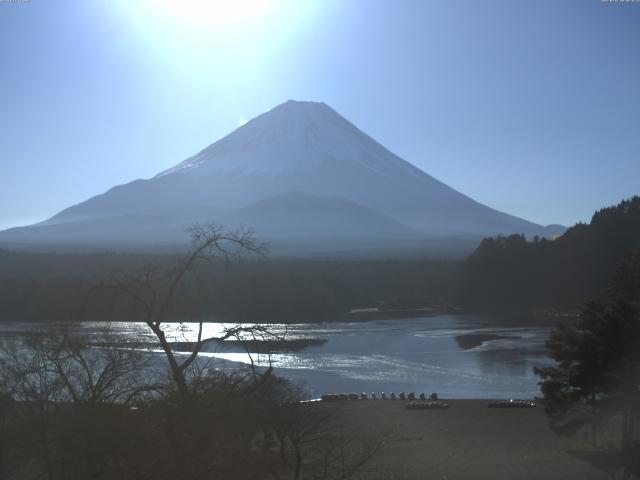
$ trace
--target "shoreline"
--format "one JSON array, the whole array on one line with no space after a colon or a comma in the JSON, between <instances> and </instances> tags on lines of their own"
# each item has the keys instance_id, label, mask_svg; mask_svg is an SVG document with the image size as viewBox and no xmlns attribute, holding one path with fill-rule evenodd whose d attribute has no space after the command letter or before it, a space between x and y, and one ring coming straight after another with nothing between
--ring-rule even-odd
<instances>
[{"instance_id":1,"label":"shoreline","mask_svg":"<svg viewBox=\"0 0 640 480\"><path fill-rule=\"evenodd\" d=\"M442 316L463 316L474 315L491 318L493 323L499 325L522 326L545 326L554 325L563 320L555 317L544 317L538 316L529 311L497 312L478 310L436 311L425 309L426 310L398 311L382 311L378 312L370 318L354 316L350 316L348 312L331 320L321 320L305 322L248 321L244 320L206 319L201 322L205 324L252 325L306 325L350 323L363 323L381 321L408 320L415 320L436 318ZM79 321L73 320L66 321L62 320L12 320L0 319L0 325L48 325L119 324L133 323L144 324L144 320L117 319L105 320L84 319ZM167 324L192 324L197 325L201 321L193 320L169 320L162 323ZM517 322L503 321L503 319L512 317L527 318L527 322L515 321Z\"/></svg>"}]
</instances>

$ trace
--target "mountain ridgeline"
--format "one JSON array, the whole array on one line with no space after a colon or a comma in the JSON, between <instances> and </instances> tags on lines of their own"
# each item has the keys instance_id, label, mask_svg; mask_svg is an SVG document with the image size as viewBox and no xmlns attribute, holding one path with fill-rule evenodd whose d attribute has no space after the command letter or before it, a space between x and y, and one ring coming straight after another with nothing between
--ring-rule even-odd
<instances>
[{"instance_id":1,"label":"mountain ridgeline","mask_svg":"<svg viewBox=\"0 0 640 480\"><path fill-rule=\"evenodd\" d=\"M565 230L559 226L544 227L487 207L454 190L391 152L356 127L324 103L288 101L253 119L192 157L152 178L121 185L69 208L39 224L0 232L0 245L11 247L15 244L104 247L184 244L188 239L184 229L194 222L217 222L232 228L239 226L252 227L258 238L272 243L272 253L305 252L415 251L445 239L450 246L466 242L462 251L470 252L481 238L489 235L519 233L527 235L553 236Z\"/></svg>"},{"instance_id":2,"label":"mountain ridgeline","mask_svg":"<svg viewBox=\"0 0 640 480\"><path fill-rule=\"evenodd\" d=\"M636 196L617 205L597 210L589 224L580 223L568 229L565 234L552 241L540 237L528 242L522 235L501 236L484 239L476 250L464 263L461 269L458 290L460 300L469 307L487 309L514 308L518 309L545 306L576 308L586 301L603 293L615 273L620 274L627 270L640 277L640 197ZM626 283L640 286L640 278Z\"/></svg>"}]
</instances>

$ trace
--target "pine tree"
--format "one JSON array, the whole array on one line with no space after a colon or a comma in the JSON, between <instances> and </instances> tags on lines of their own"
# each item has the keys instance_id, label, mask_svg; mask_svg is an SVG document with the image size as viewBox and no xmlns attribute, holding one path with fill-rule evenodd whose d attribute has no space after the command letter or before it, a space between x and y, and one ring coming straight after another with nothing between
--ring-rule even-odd
<instances>
[{"instance_id":1,"label":"pine tree","mask_svg":"<svg viewBox=\"0 0 640 480\"><path fill-rule=\"evenodd\" d=\"M621 415L621 440L623 448L628 448L634 440L634 426L640 413L640 310L639 305L640 291L635 290L640 269L640 253L629 255L614 275L609 295L603 299L587 303L583 309L580 320L573 324L560 324L552 332L547 342L550 355L557 363L553 366L534 369L541 378L541 389L544 396L545 408L552 421L552 427L559 431L570 431L587 423L592 424L592 441L596 442L596 426L605 414Z\"/></svg>"}]
</instances>

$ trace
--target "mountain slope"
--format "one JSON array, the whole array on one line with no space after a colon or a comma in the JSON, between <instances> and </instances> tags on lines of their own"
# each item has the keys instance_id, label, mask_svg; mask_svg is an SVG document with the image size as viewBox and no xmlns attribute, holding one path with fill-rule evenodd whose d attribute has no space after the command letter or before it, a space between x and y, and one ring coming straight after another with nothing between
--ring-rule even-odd
<instances>
[{"instance_id":1,"label":"mountain slope","mask_svg":"<svg viewBox=\"0 0 640 480\"><path fill-rule=\"evenodd\" d=\"M329 240L362 238L366 237L377 240L419 238L421 234L350 200L338 197L323 197L300 192L289 192L253 204L235 211L221 219L222 223L232 228L249 224L260 238L273 239L283 239L294 238L325 241Z\"/></svg>"},{"instance_id":2,"label":"mountain slope","mask_svg":"<svg viewBox=\"0 0 640 480\"><path fill-rule=\"evenodd\" d=\"M286 215L277 214L272 205L251 205L295 191L324 199L337 197L350 202L350 207L344 213L323 203L323 230L338 233L344 226L347 211L367 224L360 214L367 208L369 221L374 213L387 220L387 228L411 238L416 231L430 238L469 237L478 238L499 233L546 234L543 227L485 206L456 191L400 158L362 132L324 103L289 101L257 117L187 160L147 180L139 180L113 188L107 192L64 210L42 224L0 233L0 241L46 242L47 232L55 232L55 242L83 241L94 242L92 233L83 230L99 228L102 242L144 242L148 233L144 225L148 220L155 231L153 241L173 241L173 233L194 221L218 221L233 220L232 212L239 212L256 222L264 221L268 215L276 215L280 231L286 231L290 241L304 240L305 232L296 226L302 217L288 221ZM267 209L270 213L249 215L252 209ZM118 226L118 219L140 219L135 225L123 220ZM95 226L108 219L109 229ZM360 235L372 234L364 227ZM311 209L307 215L320 215ZM395 232L385 237L396 237Z\"/></svg>"}]
</instances>

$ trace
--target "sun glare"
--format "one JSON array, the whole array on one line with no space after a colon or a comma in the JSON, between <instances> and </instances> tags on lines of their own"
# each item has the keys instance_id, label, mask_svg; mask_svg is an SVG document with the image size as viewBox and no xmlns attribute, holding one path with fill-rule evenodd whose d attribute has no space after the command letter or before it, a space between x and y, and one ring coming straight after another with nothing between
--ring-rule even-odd
<instances>
[{"instance_id":1,"label":"sun glare","mask_svg":"<svg viewBox=\"0 0 640 480\"><path fill-rule=\"evenodd\" d=\"M157 12L170 16L175 21L193 28L233 28L245 23L252 23L259 19L268 12L274 0L157 0L150 3Z\"/></svg>"},{"instance_id":2,"label":"sun glare","mask_svg":"<svg viewBox=\"0 0 640 480\"><path fill-rule=\"evenodd\" d=\"M141 0L137 2L119 0L117 3L135 30L141 33L143 38L164 57L202 57L202 53L211 54L215 49L218 60L225 55L238 55L238 51L246 48L252 50L269 48L275 45L291 28L301 24L301 15L310 10L307 2L293 2L289 0Z\"/></svg>"},{"instance_id":3,"label":"sun glare","mask_svg":"<svg viewBox=\"0 0 640 480\"><path fill-rule=\"evenodd\" d=\"M191 92L228 92L236 91L251 92L264 87L265 81L271 72L278 69L278 54L293 45L296 34L304 30L311 20L317 21L321 11L326 13L326 8L320 8L320 3L298 0L173 0L114 0L110 8L118 13L127 25L133 48L142 55L144 65L169 67L171 76L182 78ZM234 112L238 117L242 120L242 112Z\"/></svg>"}]
</instances>

